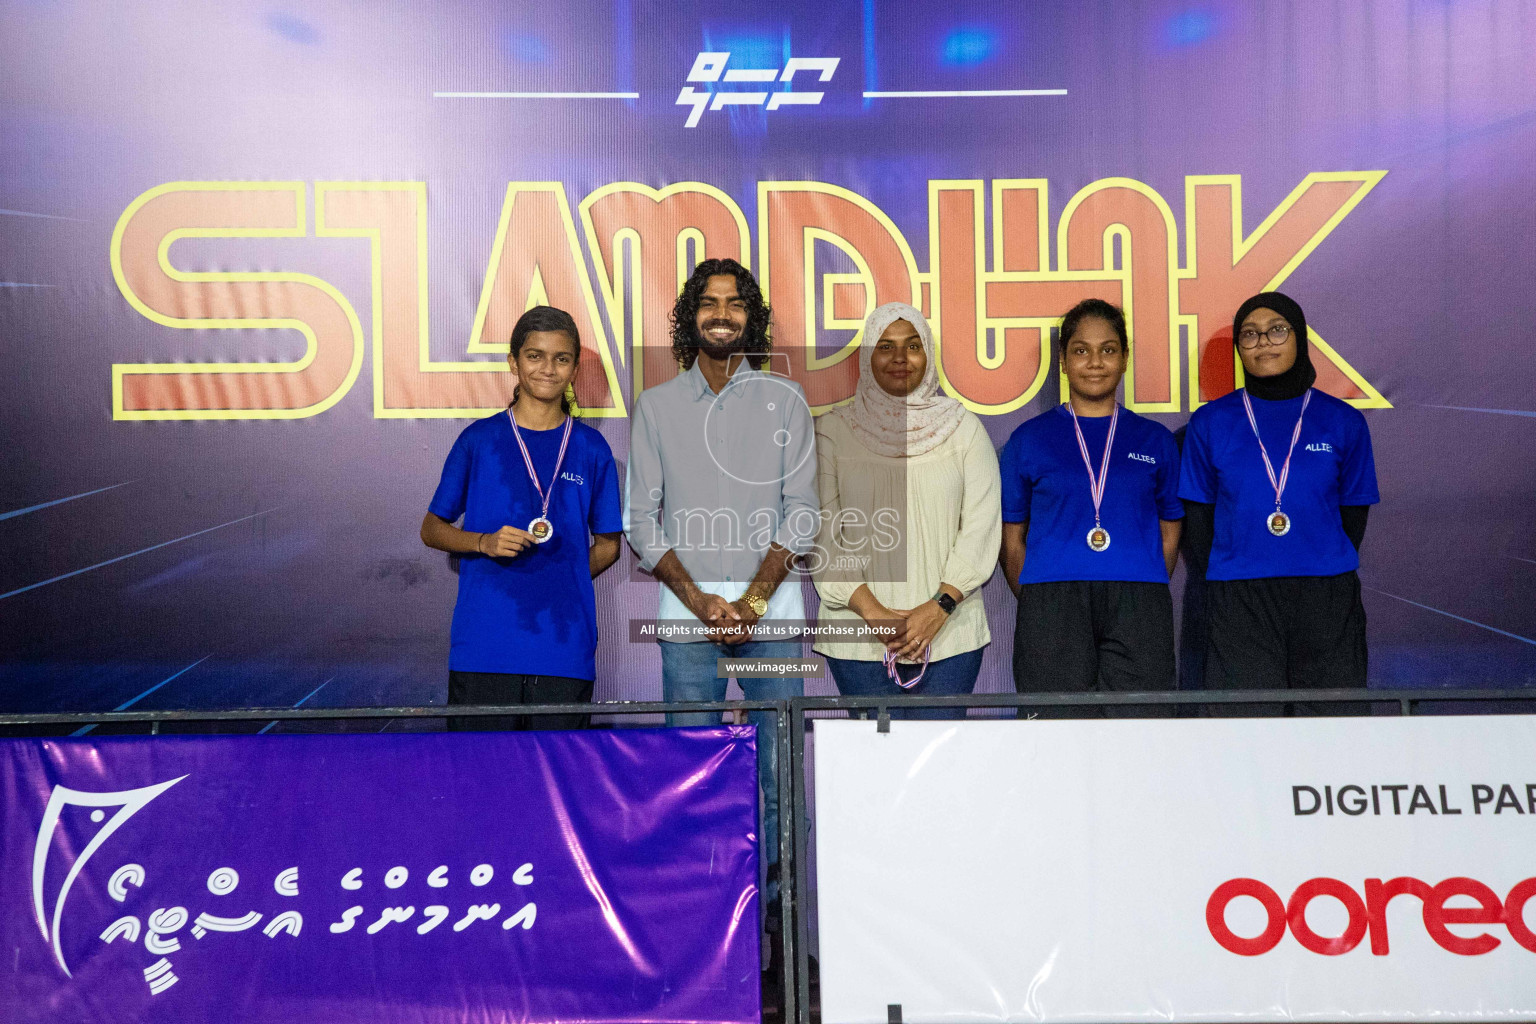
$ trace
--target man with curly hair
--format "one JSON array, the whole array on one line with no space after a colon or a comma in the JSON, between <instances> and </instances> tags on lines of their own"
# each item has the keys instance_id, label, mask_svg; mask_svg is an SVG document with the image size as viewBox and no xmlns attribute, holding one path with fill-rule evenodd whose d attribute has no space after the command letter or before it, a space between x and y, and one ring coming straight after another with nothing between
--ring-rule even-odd
<instances>
[{"instance_id":1,"label":"man with curly hair","mask_svg":"<svg viewBox=\"0 0 1536 1024\"><path fill-rule=\"evenodd\" d=\"M819 524L813 425L802 387L767 367L771 353L770 311L752 274L734 259L712 259L701 262L683 288L672 311L672 349L682 372L673 379L644 391L635 402L626 489L625 533L643 568L662 583L658 620L688 623L693 633L661 640L664 701L724 700L729 679L716 674L717 658L801 658L801 639L759 638L755 633L798 636L806 618L799 581L782 586L796 556L809 550ZM772 742L767 734L757 744L763 804L762 858L769 866L767 897L775 898L778 854L777 776ZM803 694L803 677L738 678L747 699L780 699ZM669 725L719 724L719 715L671 714ZM754 725L772 725L768 713L753 713Z\"/></svg>"}]
</instances>

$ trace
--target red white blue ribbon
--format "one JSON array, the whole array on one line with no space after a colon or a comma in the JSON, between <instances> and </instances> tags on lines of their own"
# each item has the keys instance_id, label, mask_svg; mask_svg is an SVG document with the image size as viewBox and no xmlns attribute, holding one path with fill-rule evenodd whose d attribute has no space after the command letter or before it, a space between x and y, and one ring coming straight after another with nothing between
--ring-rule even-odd
<instances>
[{"instance_id":1,"label":"red white blue ribbon","mask_svg":"<svg viewBox=\"0 0 1536 1024\"><path fill-rule=\"evenodd\" d=\"M1287 482L1293 454L1301 432L1304 415L1314 392L1309 388L1305 395L1293 432L1286 458L1278 478L1275 472L1258 428L1252 405L1246 389L1241 394L1249 422L1259 446L1264 465L1270 481L1275 491L1276 510L1280 508L1282 496Z\"/></svg>"},{"instance_id":2,"label":"red white blue ribbon","mask_svg":"<svg viewBox=\"0 0 1536 1024\"><path fill-rule=\"evenodd\" d=\"M889 678L900 688L908 690L915 688L922 680L926 673L931 652L931 645L924 648L923 661L923 666L916 676L909 681L904 681L900 676L897 665L898 655L891 652L886 652L884 659L885 668Z\"/></svg>"},{"instance_id":3,"label":"red white blue ribbon","mask_svg":"<svg viewBox=\"0 0 1536 1024\"><path fill-rule=\"evenodd\" d=\"M531 480L542 500L542 504L540 518L547 518L550 503L555 484L558 480L575 419L568 414L549 490L545 491L540 482L528 449L522 437L510 407L507 414Z\"/></svg>"},{"instance_id":4,"label":"red white blue ribbon","mask_svg":"<svg viewBox=\"0 0 1536 1024\"><path fill-rule=\"evenodd\" d=\"M1074 409L1069 402L1067 407L1072 419L1077 441L1090 481L1090 488L1095 514L1095 527L1100 526L1100 507L1105 488L1113 443L1117 427L1119 404L1116 404L1111 419L1098 476L1095 476L1087 446Z\"/></svg>"}]
</instances>

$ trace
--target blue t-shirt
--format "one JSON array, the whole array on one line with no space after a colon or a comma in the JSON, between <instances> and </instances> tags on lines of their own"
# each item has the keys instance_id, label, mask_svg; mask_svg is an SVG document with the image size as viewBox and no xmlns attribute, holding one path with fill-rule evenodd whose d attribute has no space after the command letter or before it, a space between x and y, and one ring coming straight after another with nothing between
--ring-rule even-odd
<instances>
[{"instance_id":1,"label":"blue t-shirt","mask_svg":"<svg viewBox=\"0 0 1536 1024\"><path fill-rule=\"evenodd\" d=\"M1179 494L1183 499L1215 504L1215 532L1207 576L1211 581L1298 576L1333 576L1358 569L1358 555L1343 528L1339 506L1377 504L1379 498L1370 435L1364 416L1346 402L1314 389L1295 450L1281 508L1291 519L1291 530L1279 538L1270 533L1265 522L1275 509L1275 494L1238 390L1199 408L1190 419L1185 441ZM1281 473L1304 397L1278 401L1251 399L1255 417L1277 479Z\"/></svg>"},{"instance_id":2,"label":"blue t-shirt","mask_svg":"<svg viewBox=\"0 0 1536 1024\"><path fill-rule=\"evenodd\" d=\"M622 532L621 500L615 464L608 443L596 429L576 422L547 514L554 528L554 537L511 558L498 559L472 554L462 555L451 633L450 669L461 671L551 675L591 680L595 677L596 617L594 592L589 567L589 535ZM527 471L506 412L470 423L455 441L428 510L451 524L463 516L462 529L489 534L508 524L523 530L539 515L542 502ZM520 430L543 486L548 490L565 427L548 430Z\"/></svg>"},{"instance_id":3,"label":"blue t-shirt","mask_svg":"<svg viewBox=\"0 0 1536 1024\"><path fill-rule=\"evenodd\" d=\"M1110 547L1098 553L1088 547L1086 538L1095 520L1089 479L1067 406L1062 404L1018 426L1006 444L1001 459L1003 521L1027 522L1026 555L1019 583L1095 580L1168 583L1159 520L1181 520L1184 511L1177 495L1180 456L1171 432L1160 424L1121 407L1100 510L1100 521L1111 537ZM1099 473L1111 417L1078 417L1095 472Z\"/></svg>"}]
</instances>

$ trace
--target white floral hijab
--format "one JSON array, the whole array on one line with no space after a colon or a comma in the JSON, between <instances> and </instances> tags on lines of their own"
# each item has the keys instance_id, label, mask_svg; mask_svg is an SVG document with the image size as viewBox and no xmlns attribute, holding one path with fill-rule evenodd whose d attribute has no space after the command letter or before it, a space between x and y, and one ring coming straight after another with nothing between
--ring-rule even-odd
<instances>
[{"instance_id":1,"label":"white floral hijab","mask_svg":"<svg viewBox=\"0 0 1536 1024\"><path fill-rule=\"evenodd\" d=\"M866 320L859 350L859 375L854 402L833 412L842 416L854 435L875 454L887 457L910 457L925 454L942 444L960 424L965 410L960 402L942 392L938 378L937 355L928 322L917 309L905 303L891 302L876 308ZM874 379L870 361L878 339L890 325L902 319L914 326L926 354L926 371L917 389L903 397L889 395Z\"/></svg>"}]
</instances>

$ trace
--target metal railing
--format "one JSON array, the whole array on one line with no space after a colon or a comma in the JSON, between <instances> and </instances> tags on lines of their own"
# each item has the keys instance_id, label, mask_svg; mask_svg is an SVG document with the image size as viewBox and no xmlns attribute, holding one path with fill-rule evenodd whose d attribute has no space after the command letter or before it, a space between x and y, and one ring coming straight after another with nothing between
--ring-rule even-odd
<instances>
[{"instance_id":1,"label":"metal railing","mask_svg":"<svg viewBox=\"0 0 1536 1024\"><path fill-rule=\"evenodd\" d=\"M806 737L814 715L841 712L876 720L878 731L888 731L893 709L1013 709L1017 717L1028 717L1029 709L1079 709L1087 715L1107 707L1135 712L1220 709L1222 714L1238 714L1255 706L1340 704L1355 712L1363 705L1387 705L1403 716L1417 714L1424 705L1452 702L1479 705L1506 703L1517 713L1536 713L1536 688L1526 689L1490 689L1190 691L1106 693L976 694L955 696L805 697L776 701L595 702L539 705L313 708L186 709L87 713L0 713L0 736L13 729L47 729L74 726L149 725L152 736L165 723L182 724L275 721L391 720L564 715L634 716L694 712L732 714L741 720L747 712L768 712L774 717L772 741L778 773L780 896L778 922L782 939L782 1021L811 1024L820 1018L812 999L809 954L812 889L808 843L810 830L806 764Z\"/></svg>"}]
</instances>

